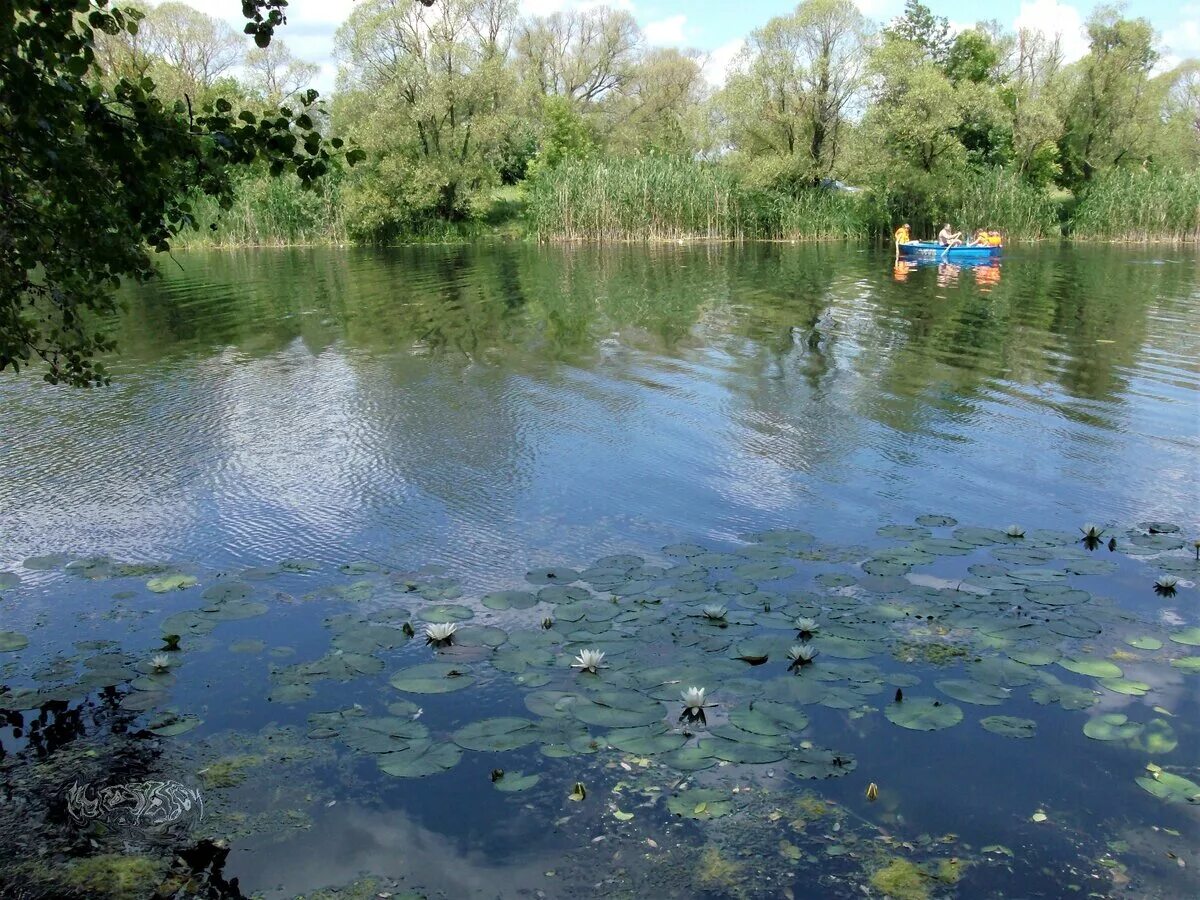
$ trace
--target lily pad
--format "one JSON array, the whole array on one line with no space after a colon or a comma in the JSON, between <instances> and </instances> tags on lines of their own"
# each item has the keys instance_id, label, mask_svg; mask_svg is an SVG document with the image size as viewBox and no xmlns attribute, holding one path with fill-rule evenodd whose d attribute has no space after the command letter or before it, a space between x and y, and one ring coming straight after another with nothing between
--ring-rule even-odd
<instances>
[{"instance_id":1,"label":"lily pad","mask_svg":"<svg viewBox=\"0 0 1200 900\"><path fill-rule=\"evenodd\" d=\"M895 724L912 730L929 731L939 730L953 726L962 721L963 715L961 708L951 703L942 703L931 698L919 697L905 697L902 701L889 704L884 711L887 718Z\"/></svg>"},{"instance_id":2,"label":"lily pad","mask_svg":"<svg viewBox=\"0 0 1200 900\"><path fill-rule=\"evenodd\" d=\"M1083 726L1083 731L1086 736L1095 740L1106 741L1126 741L1136 737L1141 733L1143 726L1135 722L1130 721L1126 715L1119 713L1107 713L1092 718Z\"/></svg>"},{"instance_id":3,"label":"lily pad","mask_svg":"<svg viewBox=\"0 0 1200 900\"><path fill-rule=\"evenodd\" d=\"M468 750L498 752L512 750L534 742L540 738L532 720L520 717L496 717L475 722L461 728L453 733L452 738L457 745Z\"/></svg>"},{"instance_id":4,"label":"lily pad","mask_svg":"<svg viewBox=\"0 0 1200 900\"><path fill-rule=\"evenodd\" d=\"M1008 716L988 716L980 720L980 724L987 730L1005 737L1024 739L1034 737L1036 733L1036 722L1030 719Z\"/></svg>"},{"instance_id":5,"label":"lily pad","mask_svg":"<svg viewBox=\"0 0 1200 900\"><path fill-rule=\"evenodd\" d=\"M474 617L474 612L468 607L456 604L439 604L422 609L417 615L421 620L432 624L440 624L463 621Z\"/></svg>"},{"instance_id":6,"label":"lily pad","mask_svg":"<svg viewBox=\"0 0 1200 900\"><path fill-rule=\"evenodd\" d=\"M1193 626L1193 627L1176 632L1169 635L1170 640L1176 643L1191 646L1200 646L1200 626Z\"/></svg>"},{"instance_id":7,"label":"lily pad","mask_svg":"<svg viewBox=\"0 0 1200 900\"><path fill-rule=\"evenodd\" d=\"M464 665L451 663L426 663L403 669L392 676L389 682L395 689L406 692L424 694L446 693L465 689L475 683L475 679Z\"/></svg>"},{"instance_id":8,"label":"lily pad","mask_svg":"<svg viewBox=\"0 0 1200 900\"><path fill-rule=\"evenodd\" d=\"M957 520L950 516L935 514L924 514L917 517L915 520L918 525L931 528L938 527L952 527L958 524Z\"/></svg>"},{"instance_id":9,"label":"lily pad","mask_svg":"<svg viewBox=\"0 0 1200 900\"><path fill-rule=\"evenodd\" d=\"M652 726L616 729L608 733L605 737L609 745L625 752L649 756L680 750L688 739L682 734L670 731L663 726Z\"/></svg>"},{"instance_id":10,"label":"lily pad","mask_svg":"<svg viewBox=\"0 0 1200 900\"><path fill-rule=\"evenodd\" d=\"M146 585L149 590L156 593L163 593L176 590L183 590L194 586L199 582L196 577L179 573L175 573L150 579Z\"/></svg>"},{"instance_id":11,"label":"lily pad","mask_svg":"<svg viewBox=\"0 0 1200 900\"><path fill-rule=\"evenodd\" d=\"M147 730L157 735L169 737L178 735L188 732L202 723L201 719L193 715L180 715L170 712L164 712L157 717L148 724Z\"/></svg>"},{"instance_id":12,"label":"lily pad","mask_svg":"<svg viewBox=\"0 0 1200 900\"><path fill-rule=\"evenodd\" d=\"M28 638L24 635L17 632L9 631L0 631L0 652L14 652L25 648L28 644Z\"/></svg>"},{"instance_id":13,"label":"lily pad","mask_svg":"<svg viewBox=\"0 0 1200 900\"><path fill-rule=\"evenodd\" d=\"M683 747L673 752L662 755L659 760L669 767L678 771L687 772L698 771L708 769L717 765L719 760L709 752L707 748L697 745Z\"/></svg>"},{"instance_id":14,"label":"lily pad","mask_svg":"<svg viewBox=\"0 0 1200 900\"><path fill-rule=\"evenodd\" d=\"M486 594L482 599L482 605L489 609L500 611L511 609L530 609L538 603L538 597L529 591L508 590Z\"/></svg>"},{"instance_id":15,"label":"lily pad","mask_svg":"<svg viewBox=\"0 0 1200 900\"><path fill-rule=\"evenodd\" d=\"M521 772L507 772L493 782L495 789L504 792L520 792L530 789L538 783L541 776L537 774L526 775Z\"/></svg>"},{"instance_id":16,"label":"lily pad","mask_svg":"<svg viewBox=\"0 0 1200 900\"><path fill-rule=\"evenodd\" d=\"M1140 636L1127 639L1126 643L1137 649L1151 651L1160 650L1163 646L1163 642L1156 638L1148 636Z\"/></svg>"},{"instance_id":17,"label":"lily pad","mask_svg":"<svg viewBox=\"0 0 1200 900\"><path fill-rule=\"evenodd\" d=\"M1171 666L1180 670L1188 674L1200 674L1200 656L1189 656L1171 660Z\"/></svg>"},{"instance_id":18,"label":"lily pad","mask_svg":"<svg viewBox=\"0 0 1200 900\"><path fill-rule=\"evenodd\" d=\"M1159 798L1168 802L1184 802L1192 804L1200 804L1200 785L1184 777L1163 771L1155 773L1151 776L1140 776L1135 779L1138 785L1148 792Z\"/></svg>"},{"instance_id":19,"label":"lily pad","mask_svg":"<svg viewBox=\"0 0 1200 900\"><path fill-rule=\"evenodd\" d=\"M957 700L974 704L991 706L1000 705L1008 699L1009 693L1008 689L998 686L967 679L948 679L935 682L938 689Z\"/></svg>"},{"instance_id":20,"label":"lily pad","mask_svg":"<svg viewBox=\"0 0 1200 900\"><path fill-rule=\"evenodd\" d=\"M453 743L436 743L427 739L415 743L403 750L382 754L377 757L377 763L380 770L389 775L397 777L421 777L440 773L454 767L460 761L462 750Z\"/></svg>"},{"instance_id":21,"label":"lily pad","mask_svg":"<svg viewBox=\"0 0 1200 900\"><path fill-rule=\"evenodd\" d=\"M707 820L721 817L730 813L733 809L731 794L724 790L704 788L693 788L679 793L668 798L667 803L668 809L675 815L690 819Z\"/></svg>"},{"instance_id":22,"label":"lily pad","mask_svg":"<svg viewBox=\"0 0 1200 900\"><path fill-rule=\"evenodd\" d=\"M1120 667L1110 661L1102 659L1068 659L1059 660L1058 665L1067 670L1075 673L1092 677L1108 679L1123 677L1123 672Z\"/></svg>"}]
</instances>

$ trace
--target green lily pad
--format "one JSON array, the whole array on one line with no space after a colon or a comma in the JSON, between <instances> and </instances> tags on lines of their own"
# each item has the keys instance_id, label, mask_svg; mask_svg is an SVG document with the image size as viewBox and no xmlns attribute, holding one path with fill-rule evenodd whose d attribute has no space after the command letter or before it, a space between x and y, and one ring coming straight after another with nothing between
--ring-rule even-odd
<instances>
[{"instance_id":1,"label":"green lily pad","mask_svg":"<svg viewBox=\"0 0 1200 900\"><path fill-rule=\"evenodd\" d=\"M580 721L590 725L612 728L624 728L648 725L664 719L661 703L631 692L619 693L613 692L595 697L582 697L572 706L572 714Z\"/></svg>"},{"instance_id":2,"label":"green lily pad","mask_svg":"<svg viewBox=\"0 0 1200 900\"><path fill-rule=\"evenodd\" d=\"M408 749L414 742L428 739L428 728L409 717L391 716L393 717L355 717L341 730L339 737L347 746L364 753L378 754Z\"/></svg>"},{"instance_id":3,"label":"green lily pad","mask_svg":"<svg viewBox=\"0 0 1200 900\"><path fill-rule=\"evenodd\" d=\"M787 766L797 777L808 779L821 779L845 776L857 768L857 760L853 755L817 747L795 749L787 756Z\"/></svg>"},{"instance_id":4,"label":"green lily pad","mask_svg":"<svg viewBox=\"0 0 1200 900\"><path fill-rule=\"evenodd\" d=\"M680 750L688 739L682 734L667 730L664 726L652 725L632 728L616 729L605 735L605 739L612 747L630 753L649 756Z\"/></svg>"},{"instance_id":5,"label":"green lily pad","mask_svg":"<svg viewBox=\"0 0 1200 900\"><path fill-rule=\"evenodd\" d=\"M1169 637L1171 641L1180 644L1192 646L1200 646L1200 626L1193 626L1193 627L1173 633Z\"/></svg>"},{"instance_id":6,"label":"green lily pad","mask_svg":"<svg viewBox=\"0 0 1200 900\"><path fill-rule=\"evenodd\" d=\"M28 644L28 638L24 635L17 632L9 631L0 631L0 652L14 652L25 648Z\"/></svg>"},{"instance_id":7,"label":"green lily pad","mask_svg":"<svg viewBox=\"0 0 1200 900\"><path fill-rule=\"evenodd\" d=\"M951 703L942 703L931 698L919 697L905 697L902 701L889 704L884 711L886 717L895 724L912 730L931 731L947 728L962 722L963 714L961 708Z\"/></svg>"},{"instance_id":8,"label":"green lily pad","mask_svg":"<svg viewBox=\"0 0 1200 900\"><path fill-rule=\"evenodd\" d=\"M484 596L481 601L483 606L489 609L500 611L511 609L530 609L538 603L538 597L529 591L508 590L490 593Z\"/></svg>"},{"instance_id":9,"label":"green lily pad","mask_svg":"<svg viewBox=\"0 0 1200 900\"><path fill-rule=\"evenodd\" d=\"M697 745L683 747L673 752L665 754L659 757L659 761L671 768L678 771L687 772L699 771L711 768L717 765L719 760L709 752L707 748Z\"/></svg>"},{"instance_id":10,"label":"green lily pad","mask_svg":"<svg viewBox=\"0 0 1200 900\"><path fill-rule=\"evenodd\" d=\"M1180 670L1188 674L1200 674L1200 656L1189 656L1171 660L1171 666Z\"/></svg>"},{"instance_id":11,"label":"green lily pad","mask_svg":"<svg viewBox=\"0 0 1200 900\"><path fill-rule=\"evenodd\" d=\"M732 812L733 805L730 793L719 789L695 788L682 791L668 798L667 803L668 808L674 815L689 819L704 820L719 818Z\"/></svg>"},{"instance_id":12,"label":"green lily pad","mask_svg":"<svg viewBox=\"0 0 1200 900\"><path fill-rule=\"evenodd\" d=\"M1042 705L1059 704L1063 709L1072 710L1085 709L1093 705L1097 699L1092 690L1061 682L1054 678L1035 688L1031 692L1031 699Z\"/></svg>"},{"instance_id":13,"label":"green lily pad","mask_svg":"<svg viewBox=\"0 0 1200 900\"><path fill-rule=\"evenodd\" d=\"M540 774L525 775L521 772L507 772L492 782L495 789L504 792L519 792L527 790L535 786L540 780Z\"/></svg>"},{"instance_id":14,"label":"green lily pad","mask_svg":"<svg viewBox=\"0 0 1200 900\"><path fill-rule=\"evenodd\" d=\"M519 717L496 717L475 722L461 728L453 733L452 738L457 745L468 750L498 752L512 750L534 742L540 738L532 720Z\"/></svg>"},{"instance_id":15,"label":"green lily pad","mask_svg":"<svg viewBox=\"0 0 1200 900\"><path fill-rule=\"evenodd\" d=\"M146 585L149 590L156 593L162 593L177 590L182 590L195 586L199 580L193 576L176 573L175 574L165 575L150 579Z\"/></svg>"},{"instance_id":16,"label":"green lily pad","mask_svg":"<svg viewBox=\"0 0 1200 900\"><path fill-rule=\"evenodd\" d=\"M992 706L1001 704L1008 699L1009 693L1007 688L966 679L948 679L935 682L938 689L957 700L974 704Z\"/></svg>"},{"instance_id":17,"label":"green lily pad","mask_svg":"<svg viewBox=\"0 0 1200 900\"><path fill-rule=\"evenodd\" d=\"M1151 685L1147 683L1125 678L1118 678L1116 679L1100 679L1099 683L1108 690L1118 693L1133 696L1143 696L1151 689Z\"/></svg>"},{"instance_id":18,"label":"green lily pad","mask_svg":"<svg viewBox=\"0 0 1200 900\"><path fill-rule=\"evenodd\" d=\"M1174 730L1166 720L1161 718L1155 718L1146 724L1143 730L1129 743L1133 748L1154 755L1169 753L1177 747L1178 741Z\"/></svg>"},{"instance_id":19,"label":"green lily pad","mask_svg":"<svg viewBox=\"0 0 1200 900\"><path fill-rule=\"evenodd\" d=\"M1052 648L1037 647L1033 648L1017 649L1008 651L1008 656L1015 661L1022 664L1032 666L1043 666L1056 662L1060 657L1059 652Z\"/></svg>"},{"instance_id":20,"label":"green lily pad","mask_svg":"<svg viewBox=\"0 0 1200 900\"><path fill-rule=\"evenodd\" d=\"M1142 725L1130 721L1126 715L1118 713L1107 713L1092 718L1083 726L1083 731L1086 736L1093 739L1103 741L1127 741L1138 736L1143 729Z\"/></svg>"},{"instance_id":21,"label":"green lily pad","mask_svg":"<svg viewBox=\"0 0 1200 900\"><path fill-rule=\"evenodd\" d=\"M169 737L178 735L188 732L202 723L201 719L192 715L180 715L170 712L164 712L157 717L148 724L147 730L157 735Z\"/></svg>"},{"instance_id":22,"label":"green lily pad","mask_svg":"<svg viewBox=\"0 0 1200 900\"><path fill-rule=\"evenodd\" d=\"M1151 651L1160 650L1163 646L1163 642L1156 638L1148 636L1140 636L1127 639L1126 643L1137 649Z\"/></svg>"},{"instance_id":23,"label":"green lily pad","mask_svg":"<svg viewBox=\"0 0 1200 900\"><path fill-rule=\"evenodd\" d=\"M441 624L464 621L474 617L474 613L470 608L456 604L438 604L421 610L418 614L418 619L433 624Z\"/></svg>"},{"instance_id":24,"label":"green lily pad","mask_svg":"<svg viewBox=\"0 0 1200 900\"><path fill-rule=\"evenodd\" d=\"M918 525L931 528L938 527L952 527L958 524L957 520L952 517L946 515L932 514L924 514L917 517L915 520Z\"/></svg>"},{"instance_id":25,"label":"green lily pad","mask_svg":"<svg viewBox=\"0 0 1200 900\"><path fill-rule=\"evenodd\" d=\"M389 682L395 689L406 692L424 694L446 693L465 689L475 683L475 678L464 665L451 663L426 663L403 669L392 676Z\"/></svg>"},{"instance_id":26,"label":"green lily pad","mask_svg":"<svg viewBox=\"0 0 1200 900\"><path fill-rule=\"evenodd\" d=\"M1025 739L1034 737L1036 733L1036 722L1030 719L1008 716L988 716L980 720L980 724L987 730L1005 737Z\"/></svg>"},{"instance_id":27,"label":"green lily pad","mask_svg":"<svg viewBox=\"0 0 1200 900\"><path fill-rule=\"evenodd\" d=\"M1200 804L1200 785L1184 777L1163 771L1155 773L1151 776L1140 776L1135 779L1138 785L1148 792L1161 799L1168 802L1184 802L1192 804Z\"/></svg>"},{"instance_id":28,"label":"green lily pad","mask_svg":"<svg viewBox=\"0 0 1200 900\"><path fill-rule=\"evenodd\" d=\"M454 767L461 758L462 750L453 743L438 743L428 740L422 740L402 750L382 754L377 757L377 763L380 770L389 775L397 777L421 777L440 773Z\"/></svg>"},{"instance_id":29,"label":"green lily pad","mask_svg":"<svg viewBox=\"0 0 1200 900\"><path fill-rule=\"evenodd\" d=\"M782 731L800 731L808 727L809 717L802 711L783 703L769 700L756 700L752 702L750 712L763 716L779 725ZM735 712L730 714L730 721L747 731L755 731L754 727L747 724L747 720Z\"/></svg>"},{"instance_id":30,"label":"green lily pad","mask_svg":"<svg viewBox=\"0 0 1200 900\"><path fill-rule=\"evenodd\" d=\"M1123 672L1120 667L1110 661L1102 659L1063 659L1057 663L1061 667L1075 673L1092 677L1108 679L1123 677Z\"/></svg>"},{"instance_id":31,"label":"green lily pad","mask_svg":"<svg viewBox=\"0 0 1200 900\"><path fill-rule=\"evenodd\" d=\"M766 746L747 740L733 740L723 737L711 737L702 741L699 745L718 759L733 763L750 764L763 764L777 762L787 755L787 745ZM750 738L756 737L745 733Z\"/></svg>"}]
</instances>

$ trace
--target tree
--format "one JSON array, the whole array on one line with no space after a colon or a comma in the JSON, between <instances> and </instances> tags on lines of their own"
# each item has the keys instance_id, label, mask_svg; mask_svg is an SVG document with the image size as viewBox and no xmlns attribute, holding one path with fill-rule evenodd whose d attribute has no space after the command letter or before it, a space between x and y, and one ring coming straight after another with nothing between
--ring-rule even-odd
<instances>
[{"instance_id":1,"label":"tree","mask_svg":"<svg viewBox=\"0 0 1200 900\"><path fill-rule=\"evenodd\" d=\"M158 78L162 88L172 88L177 95L188 94L194 98L214 87L220 79L243 61L243 45L232 28L223 22L178 2L168 2L152 8L145 16L139 29L148 51L167 65Z\"/></svg>"},{"instance_id":2,"label":"tree","mask_svg":"<svg viewBox=\"0 0 1200 900\"><path fill-rule=\"evenodd\" d=\"M950 54L953 42L950 34L949 21L944 17L935 16L929 8L917 0L906 0L904 13L884 29L885 38L903 41L915 45L919 50L923 59L941 67L945 66Z\"/></svg>"},{"instance_id":3,"label":"tree","mask_svg":"<svg viewBox=\"0 0 1200 900\"><path fill-rule=\"evenodd\" d=\"M341 140L324 141L314 126L315 91L303 96L292 112L277 110L264 119L246 111L237 114L226 99L192 110L184 102L164 103L150 78L101 79L97 70L97 34L137 33L141 15L98 0L67 5L18 0L0 7L0 199L0 371L41 361L47 381L84 385L107 383L108 375L95 357L113 346L96 325L117 309L113 292L125 277L143 281L155 273L150 251L167 251L175 234L198 224L186 197L196 191L230 204L233 171L260 161L273 174L294 173L309 186L336 164ZM352 165L362 155L356 150L344 155Z\"/></svg>"},{"instance_id":4,"label":"tree","mask_svg":"<svg viewBox=\"0 0 1200 900\"><path fill-rule=\"evenodd\" d=\"M866 83L866 70L870 33L866 20L850 0L805 0L791 16L777 17L751 34L722 97L734 147L753 156L771 155L785 158L798 183L815 183L833 171L839 155L841 134Z\"/></svg>"},{"instance_id":5,"label":"tree","mask_svg":"<svg viewBox=\"0 0 1200 900\"><path fill-rule=\"evenodd\" d=\"M1153 47L1154 31L1145 19L1124 20L1115 7L1100 7L1089 20L1087 27L1090 43L1090 53L1072 69L1067 89L1060 93L1066 103L1062 114L1067 128L1063 141L1064 175L1070 185L1079 186L1091 180L1097 172L1121 164L1140 164L1148 157L1153 128L1160 110L1153 101L1150 73L1159 56Z\"/></svg>"},{"instance_id":6,"label":"tree","mask_svg":"<svg viewBox=\"0 0 1200 900\"><path fill-rule=\"evenodd\" d=\"M246 54L245 63L247 85L250 90L270 106L276 106L310 84L319 72L320 66L295 58L282 41L275 40L266 48L254 48Z\"/></svg>"},{"instance_id":7,"label":"tree","mask_svg":"<svg viewBox=\"0 0 1200 900\"><path fill-rule=\"evenodd\" d=\"M709 90L705 82L698 52L657 47L643 55L634 68L630 78L620 91L605 100L603 111L614 148L629 152L654 152L690 157L705 149L704 111Z\"/></svg>"},{"instance_id":8,"label":"tree","mask_svg":"<svg viewBox=\"0 0 1200 900\"><path fill-rule=\"evenodd\" d=\"M641 32L630 13L600 6L592 8L555 13L547 17L534 17L521 27L515 43L516 59L522 76L530 81L544 96L564 96L576 103L592 103L623 87L632 77L642 39Z\"/></svg>"},{"instance_id":9,"label":"tree","mask_svg":"<svg viewBox=\"0 0 1200 900\"><path fill-rule=\"evenodd\" d=\"M515 13L514 0L443 0L433 7L391 0L361 0L336 36L342 93L337 112L355 139L371 152L372 168L350 186L347 201L360 236L376 241L470 219L481 192L498 181L496 165L508 127L508 108L513 92L506 63Z\"/></svg>"}]
</instances>

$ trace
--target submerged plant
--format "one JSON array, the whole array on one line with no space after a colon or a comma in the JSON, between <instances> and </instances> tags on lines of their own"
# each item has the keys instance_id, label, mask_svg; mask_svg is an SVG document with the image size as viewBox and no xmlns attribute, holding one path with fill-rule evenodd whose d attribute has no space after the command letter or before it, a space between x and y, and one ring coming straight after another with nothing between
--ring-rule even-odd
<instances>
[{"instance_id":1,"label":"submerged plant","mask_svg":"<svg viewBox=\"0 0 1200 900\"><path fill-rule=\"evenodd\" d=\"M1013 538L1023 538L1025 535L1025 529L1019 525L1015 524L1011 524L1005 531L1006 535Z\"/></svg>"},{"instance_id":2,"label":"submerged plant","mask_svg":"<svg viewBox=\"0 0 1200 900\"><path fill-rule=\"evenodd\" d=\"M795 620L794 624L799 634L799 636L806 639L819 629L818 623L814 619L806 617L802 617Z\"/></svg>"},{"instance_id":3,"label":"submerged plant","mask_svg":"<svg viewBox=\"0 0 1200 900\"><path fill-rule=\"evenodd\" d=\"M1178 579L1175 577L1167 575L1162 575L1155 582L1154 589L1156 594L1163 596L1170 597L1175 595L1177 591Z\"/></svg>"},{"instance_id":4,"label":"submerged plant","mask_svg":"<svg viewBox=\"0 0 1200 900\"><path fill-rule=\"evenodd\" d=\"M788 652L788 656L792 661L789 668L793 668L797 669L812 662L818 654L818 650L810 644L806 643L791 646Z\"/></svg>"},{"instance_id":5,"label":"submerged plant","mask_svg":"<svg viewBox=\"0 0 1200 900\"><path fill-rule=\"evenodd\" d=\"M602 663L606 653L597 649L583 649L572 664L572 668L578 668L583 672L589 672L595 675L599 668L607 668Z\"/></svg>"},{"instance_id":6,"label":"submerged plant","mask_svg":"<svg viewBox=\"0 0 1200 900\"><path fill-rule=\"evenodd\" d=\"M720 605L713 604L702 607L702 612L706 619L713 621L724 621L727 614L727 608Z\"/></svg>"},{"instance_id":7,"label":"submerged plant","mask_svg":"<svg viewBox=\"0 0 1200 900\"><path fill-rule=\"evenodd\" d=\"M150 664L153 670L158 673L165 672L171 667L171 659L166 655L161 653L151 657Z\"/></svg>"},{"instance_id":8,"label":"submerged plant","mask_svg":"<svg viewBox=\"0 0 1200 900\"><path fill-rule=\"evenodd\" d=\"M454 634L459 626L455 623L436 623L425 626L425 634L427 643L437 645L451 643Z\"/></svg>"}]
</instances>

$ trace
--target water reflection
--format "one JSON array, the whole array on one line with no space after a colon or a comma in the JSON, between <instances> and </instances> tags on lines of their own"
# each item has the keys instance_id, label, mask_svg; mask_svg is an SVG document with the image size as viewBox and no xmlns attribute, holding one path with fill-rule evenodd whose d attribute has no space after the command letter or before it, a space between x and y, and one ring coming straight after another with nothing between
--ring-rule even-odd
<instances>
[{"instance_id":1,"label":"water reflection","mask_svg":"<svg viewBox=\"0 0 1200 900\"><path fill-rule=\"evenodd\" d=\"M58 393L24 377L0 382L8 439L0 449L0 504L11 511L8 559L61 548L226 560L301 554L374 555L400 562L452 557L466 566L503 558L567 557L607 543L727 535L772 524L844 523L949 506L978 521L1007 521L1018 508L1039 519L1179 517L1194 507L1198 333L1195 258L1099 248L1016 248L998 266L895 267L887 254L840 246L542 248L519 245L185 255L156 285L128 294L128 310L115 326L123 352L112 391Z\"/></svg>"}]
</instances>

